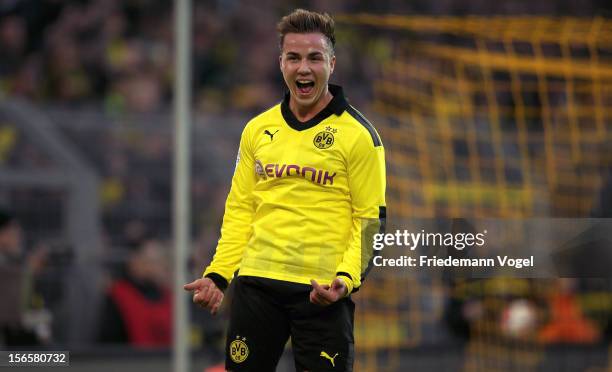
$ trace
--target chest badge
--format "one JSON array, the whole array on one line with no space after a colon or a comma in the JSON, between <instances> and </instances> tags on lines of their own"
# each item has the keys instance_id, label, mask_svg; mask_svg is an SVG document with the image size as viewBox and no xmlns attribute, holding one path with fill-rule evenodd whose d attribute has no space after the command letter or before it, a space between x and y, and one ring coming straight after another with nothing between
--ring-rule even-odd
<instances>
[{"instance_id":1,"label":"chest badge","mask_svg":"<svg viewBox=\"0 0 612 372\"><path fill-rule=\"evenodd\" d=\"M327 126L324 131L322 131L316 134L313 140L313 144L320 149L326 149L331 147L334 143L334 136L333 134L337 132L337 129Z\"/></svg>"}]
</instances>

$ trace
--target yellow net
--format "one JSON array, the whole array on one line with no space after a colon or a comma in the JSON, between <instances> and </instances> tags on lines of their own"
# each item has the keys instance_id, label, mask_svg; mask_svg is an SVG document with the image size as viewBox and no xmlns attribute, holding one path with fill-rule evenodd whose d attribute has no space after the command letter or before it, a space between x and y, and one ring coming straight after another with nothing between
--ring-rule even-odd
<instances>
[{"instance_id":1,"label":"yellow net","mask_svg":"<svg viewBox=\"0 0 612 372\"><path fill-rule=\"evenodd\" d=\"M381 135L386 148L388 179L387 201L390 221L409 218L454 217L476 218L587 217L593 209L612 161L612 21L603 18L379 16L365 14L336 17L357 33L365 29L371 44L361 40L362 46L373 45L370 55L379 56L380 72L372 83L374 100L368 111ZM374 274L358 298L357 351L359 371L395 371L404 369L402 358L406 350L427 343L435 324L441 322L443 307L449 296L457 295L458 285L450 289L439 279L398 279L382 272ZM469 345L458 369L469 371L536 370L545 357L534 337L508 343L500 336L499 316L507 302L499 291L488 292L482 288L479 293L487 312L495 315L473 326ZM543 301L557 290L555 281L502 281L513 293Z\"/></svg>"},{"instance_id":2,"label":"yellow net","mask_svg":"<svg viewBox=\"0 0 612 372\"><path fill-rule=\"evenodd\" d=\"M452 216L520 217L531 216L584 216L588 213L602 181L602 175L610 163L610 117L612 98L612 22L606 19L555 19L530 17L444 18L358 15L340 19L345 22L394 29L400 36L393 46L393 56L382 63L381 77L373 82L374 100L372 111L382 115L376 124L384 139L388 158L390 212L403 217Z\"/></svg>"}]
</instances>

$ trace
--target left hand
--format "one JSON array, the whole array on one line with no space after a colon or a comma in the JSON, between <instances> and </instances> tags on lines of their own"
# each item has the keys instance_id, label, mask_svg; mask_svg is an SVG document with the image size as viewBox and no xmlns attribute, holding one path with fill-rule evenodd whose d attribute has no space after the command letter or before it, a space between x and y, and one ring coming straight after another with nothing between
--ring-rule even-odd
<instances>
[{"instance_id":1,"label":"left hand","mask_svg":"<svg viewBox=\"0 0 612 372\"><path fill-rule=\"evenodd\" d=\"M326 306L331 304L346 296L348 289L344 281L340 278L336 278L331 284L331 286L326 284L322 285L318 284L314 279L311 279L311 284L313 288L310 294L310 302L322 306Z\"/></svg>"},{"instance_id":2,"label":"left hand","mask_svg":"<svg viewBox=\"0 0 612 372\"><path fill-rule=\"evenodd\" d=\"M26 260L28 268L32 271L34 275L40 274L44 269L46 265L49 255L49 248L46 244L39 243L29 255L28 255Z\"/></svg>"}]
</instances>

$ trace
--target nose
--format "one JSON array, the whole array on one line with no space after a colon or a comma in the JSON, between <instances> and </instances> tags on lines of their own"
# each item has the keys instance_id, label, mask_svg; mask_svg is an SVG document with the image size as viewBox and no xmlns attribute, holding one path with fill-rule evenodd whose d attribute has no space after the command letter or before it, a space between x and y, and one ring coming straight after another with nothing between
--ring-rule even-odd
<instances>
[{"instance_id":1,"label":"nose","mask_svg":"<svg viewBox=\"0 0 612 372\"><path fill-rule=\"evenodd\" d=\"M297 73L298 72L300 74L306 74L310 73L310 68L309 63L307 59L304 59L300 62Z\"/></svg>"}]
</instances>

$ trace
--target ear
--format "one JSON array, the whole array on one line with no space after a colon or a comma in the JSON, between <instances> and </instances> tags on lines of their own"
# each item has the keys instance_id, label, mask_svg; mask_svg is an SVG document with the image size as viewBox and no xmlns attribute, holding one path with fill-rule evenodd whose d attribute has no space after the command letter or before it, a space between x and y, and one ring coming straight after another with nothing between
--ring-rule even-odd
<instances>
[{"instance_id":1,"label":"ear","mask_svg":"<svg viewBox=\"0 0 612 372\"><path fill-rule=\"evenodd\" d=\"M282 71L283 64L282 59L282 55L283 54L279 55L279 67Z\"/></svg>"},{"instance_id":2,"label":"ear","mask_svg":"<svg viewBox=\"0 0 612 372\"><path fill-rule=\"evenodd\" d=\"M335 55L333 55L330 60L330 76L333 72L335 67L336 58Z\"/></svg>"}]
</instances>

